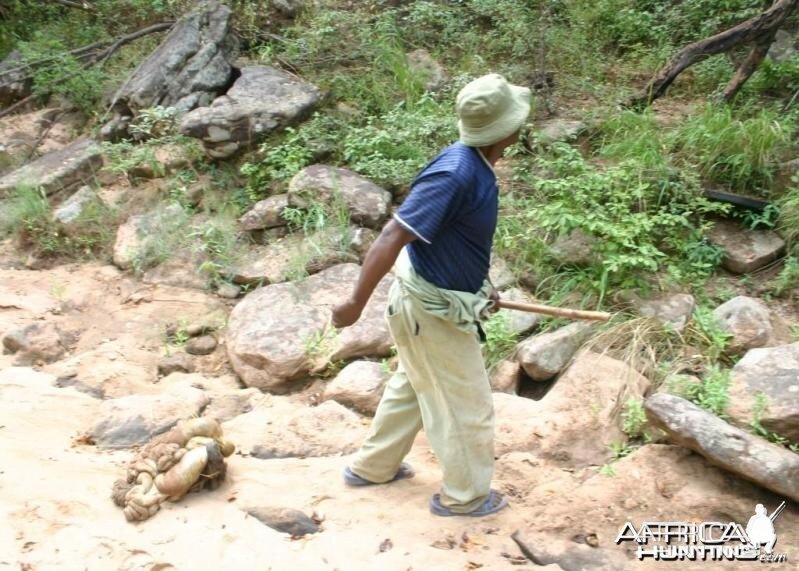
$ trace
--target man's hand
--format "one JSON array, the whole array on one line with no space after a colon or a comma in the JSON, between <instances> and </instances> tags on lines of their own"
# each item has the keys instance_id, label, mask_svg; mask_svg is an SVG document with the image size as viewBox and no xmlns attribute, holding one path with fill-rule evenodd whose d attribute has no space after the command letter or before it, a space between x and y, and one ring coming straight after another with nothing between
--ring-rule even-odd
<instances>
[{"instance_id":1,"label":"man's hand","mask_svg":"<svg viewBox=\"0 0 799 571\"><path fill-rule=\"evenodd\" d=\"M332 323L334 327L339 328L350 326L357 322L360 317L364 307L351 299L335 307L332 312Z\"/></svg>"},{"instance_id":2,"label":"man's hand","mask_svg":"<svg viewBox=\"0 0 799 571\"><path fill-rule=\"evenodd\" d=\"M499 306L497 305L500 299L499 296L499 292L492 285L490 294L489 295L489 299L495 303L488 309L488 313L495 313L499 311Z\"/></svg>"}]
</instances>

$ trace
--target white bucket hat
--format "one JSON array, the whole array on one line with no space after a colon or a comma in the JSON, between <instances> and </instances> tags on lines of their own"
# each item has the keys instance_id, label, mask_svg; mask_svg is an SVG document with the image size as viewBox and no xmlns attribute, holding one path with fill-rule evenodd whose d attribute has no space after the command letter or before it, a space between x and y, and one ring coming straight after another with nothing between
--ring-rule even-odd
<instances>
[{"instance_id":1,"label":"white bucket hat","mask_svg":"<svg viewBox=\"0 0 799 571\"><path fill-rule=\"evenodd\" d=\"M479 147L493 144L509 136L522 127L526 121L530 111L530 88L509 84L504 77L496 73L492 73L473 80L458 93L456 100L456 109L459 119L458 124L461 142L468 146Z\"/></svg>"}]
</instances>

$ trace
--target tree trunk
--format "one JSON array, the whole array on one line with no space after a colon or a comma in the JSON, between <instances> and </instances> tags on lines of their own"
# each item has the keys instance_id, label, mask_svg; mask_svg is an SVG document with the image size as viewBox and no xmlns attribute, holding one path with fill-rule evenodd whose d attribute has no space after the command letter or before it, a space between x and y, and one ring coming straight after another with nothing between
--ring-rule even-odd
<instances>
[{"instance_id":1,"label":"tree trunk","mask_svg":"<svg viewBox=\"0 0 799 571\"><path fill-rule=\"evenodd\" d=\"M632 97L624 105L628 107L645 107L664 94L679 74L689 67L714 55L726 52L737 46L754 42L755 45L747 58L739 67L724 94L724 99L729 101L761 63L774 39L776 32L786 19L799 4L799 0L776 0L768 10L732 28L686 46L672 58L665 68L655 75L640 92Z\"/></svg>"}]
</instances>

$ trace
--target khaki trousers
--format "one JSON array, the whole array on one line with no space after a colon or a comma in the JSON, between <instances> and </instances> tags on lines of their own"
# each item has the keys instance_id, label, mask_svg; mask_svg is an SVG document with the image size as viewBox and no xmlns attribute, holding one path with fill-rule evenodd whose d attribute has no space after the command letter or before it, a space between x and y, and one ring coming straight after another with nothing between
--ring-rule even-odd
<instances>
[{"instance_id":1,"label":"khaki trousers","mask_svg":"<svg viewBox=\"0 0 799 571\"><path fill-rule=\"evenodd\" d=\"M450 321L423 310L417 300L404 291L399 282L395 281L391 288L386 318L398 351L399 365L396 372L388 382L374 418L368 438L354 458L351 469L362 478L379 483L391 481L410 449L416 434L423 427L432 448L443 469L442 504L455 512L468 512L478 507L489 494L494 462L494 413L490 387L477 336L460 330Z\"/></svg>"}]
</instances>

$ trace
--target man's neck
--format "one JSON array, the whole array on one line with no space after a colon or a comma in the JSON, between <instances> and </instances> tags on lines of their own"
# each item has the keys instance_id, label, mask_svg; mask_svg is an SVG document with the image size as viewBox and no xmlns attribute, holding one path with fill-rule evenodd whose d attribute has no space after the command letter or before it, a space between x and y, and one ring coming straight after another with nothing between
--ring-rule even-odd
<instances>
[{"instance_id":1,"label":"man's neck","mask_svg":"<svg viewBox=\"0 0 799 571\"><path fill-rule=\"evenodd\" d=\"M496 163L502 156L505 148L497 145L490 145L492 146L478 148L478 150L488 163L493 167Z\"/></svg>"}]
</instances>

